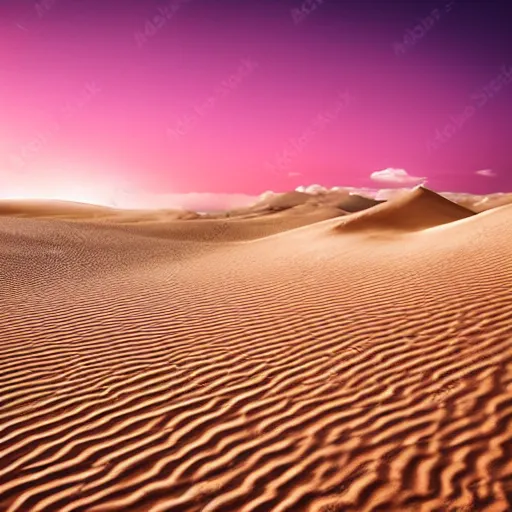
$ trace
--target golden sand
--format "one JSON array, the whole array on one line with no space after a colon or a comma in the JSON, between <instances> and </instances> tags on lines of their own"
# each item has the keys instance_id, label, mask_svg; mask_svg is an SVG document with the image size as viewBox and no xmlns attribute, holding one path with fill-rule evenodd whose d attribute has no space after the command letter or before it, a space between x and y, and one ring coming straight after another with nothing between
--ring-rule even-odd
<instances>
[{"instance_id":1,"label":"golden sand","mask_svg":"<svg viewBox=\"0 0 512 512\"><path fill-rule=\"evenodd\" d=\"M265 512L390 510L407 511L508 511L512 507L512 206L502 206L477 214L426 189L417 189L361 212L348 213L337 200L315 205L300 196L222 218L201 219L189 212L129 212L65 204L0 202L0 511L140 511Z\"/></svg>"}]
</instances>

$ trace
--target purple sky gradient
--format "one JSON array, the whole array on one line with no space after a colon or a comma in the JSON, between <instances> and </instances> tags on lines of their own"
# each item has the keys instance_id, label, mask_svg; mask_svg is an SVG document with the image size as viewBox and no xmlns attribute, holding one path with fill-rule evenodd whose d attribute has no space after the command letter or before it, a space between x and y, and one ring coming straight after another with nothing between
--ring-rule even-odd
<instances>
[{"instance_id":1,"label":"purple sky gradient","mask_svg":"<svg viewBox=\"0 0 512 512\"><path fill-rule=\"evenodd\" d=\"M512 190L512 167L510 145L512 110L512 55L503 3L472 1L411 2L310 0L198 0L101 2L93 0L0 1L0 113L0 188L24 187L29 195L40 187L60 189L128 186L163 194L195 192L258 194L266 190L284 191L312 183L325 185L384 186L369 179L372 172L390 167L404 169L413 176L426 176L431 189L483 193ZM311 10L297 24L297 10L302 5ZM481 169L493 169L494 177L475 173ZM430 23L430 28L421 30L416 26Z\"/></svg>"}]
</instances>

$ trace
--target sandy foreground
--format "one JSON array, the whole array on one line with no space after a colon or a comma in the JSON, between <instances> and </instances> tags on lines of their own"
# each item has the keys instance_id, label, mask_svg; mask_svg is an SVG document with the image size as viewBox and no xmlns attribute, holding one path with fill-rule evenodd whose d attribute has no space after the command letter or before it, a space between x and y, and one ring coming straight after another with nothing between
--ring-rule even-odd
<instances>
[{"instance_id":1,"label":"sandy foreground","mask_svg":"<svg viewBox=\"0 0 512 512\"><path fill-rule=\"evenodd\" d=\"M512 204L477 213L421 188L383 203L353 207L359 198L345 196L317 205L297 194L285 197L293 203L241 210L226 218L201 218L192 212L118 212L94 207L0 202L0 511L245 511L357 511L361 510L440 511L512 511Z\"/></svg>"}]
</instances>

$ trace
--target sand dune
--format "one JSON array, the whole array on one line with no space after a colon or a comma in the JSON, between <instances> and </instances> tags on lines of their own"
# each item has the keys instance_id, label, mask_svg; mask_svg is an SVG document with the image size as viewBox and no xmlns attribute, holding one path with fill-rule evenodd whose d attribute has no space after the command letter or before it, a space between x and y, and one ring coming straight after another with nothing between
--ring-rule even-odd
<instances>
[{"instance_id":1,"label":"sand dune","mask_svg":"<svg viewBox=\"0 0 512 512\"><path fill-rule=\"evenodd\" d=\"M203 241L215 243L232 242L251 240L263 238L290 230L320 222L327 219L336 218L344 214L339 209L326 207L315 208L303 206L276 213L235 218L189 220L185 221L162 221L124 224L123 226L117 225L116 227L126 232L175 240L198 242Z\"/></svg>"},{"instance_id":2,"label":"sand dune","mask_svg":"<svg viewBox=\"0 0 512 512\"><path fill-rule=\"evenodd\" d=\"M271 208L277 211L290 208L304 204L311 199L311 195L303 192L294 191L280 194L275 194L253 206L263 206L267 208Z\"/></svg>"},{"instance_id":3,"label":"sand dune","mask_svg":"<svg viewBox=\"0 0 512 512\"><path fill-rule=\"evenodd\" d=\"M107 207L83 203L54 200L5 200L0 200L0 216L24 216L22 217L65 216L68 218L90 216L106 215L110 214L113 210Z\"/></svg>"},{"instance_id":4,"label":"sand dune","mask_svg":"<svg viewBox=\"0 0 512 512\"><path fill-rule=\"evenodd\" d=\"M368 209L383 202L384 201L378 201L371 198L365 197L351 191L342 189L340 190L330 191L326 193L314 195L311 200L311 202L333 206L339 208L347 213L353 213Z\"/></svg>"},{"instance_id":5,"label":"sand dune","mask_svg":"<svg viewBox=\"0 0 512 512\"><path fill-rule=\"evenodd\" d=\"M7 216L30 218L60 218L70 220L95 220L112 221L116 223L136 223L148 221L183 220L198 219L202 217L196 212L174 209L156 210L134 210L120 209L103 206L67 201L49 200L44 201L38 200L0 200L0 217Z\"/></svg>"},{"instance_id":6,"label":"sand dune","mask_svg":"<svg viewBox=\"0 0 512 512\"><path fill-rule=\"evenodd\" d=\"M373 230L412 231L419 230L456 221L475 215L475 213L461 206L422 186L419 186L412 190L403 193L381 204L349 216L341 220L338 228L344 231L364 231Z\"/></svg>"},{"instance_id":7,"label":"sand dune","mask_svg":"<svg viewBox=\"0 0 512 512\"><path fill-rule=\"evenodd\" d=\"M473 211L478 212L486 211L490 209L510 204L512 204L512 194L508 193L500 193L484 195L463 194L451 193L443 193L442 195L451 200Z\"/></svg>"},{"instance_id":8,"label":"sand dune","mask_svg":"<svg viewBox=\"0 0 512 512\"><path fill-rule=\"evenodd\" d=\"M309 205L325 207L327 206L337 208L346 213L351 213L361 211L372 207L383 202L359 195L348 190L341 189L339 190L332 190L311 194L297 191L281 194L276 194L262 200L247 208L248 210L261 212L266 210L277 211Z\"/></svg>"},{"instance_id":9,"label":"sand dune","mask_svg":"<svg viewBox=\"0 0 512 512\"><path fill-rule=\"evenodd\" d=\"M336 204L346 212L352 213L359 212L370 208L379 204L383 203L383 201L378 201L355 194L351 194Z\"/></svg>"},{"instance_id":10,"label":"sand dune","mask_svg":"<svg viewBox=\"0 0 512 512\"><path fill-rule=\"evenodd\" d=\"M475 215L428 190L420 189L368 210L344 216L338 209L316 208L304 202L260 219L225 219L234 231L222 241L207 243L204 230L219 220L112 222L0 216L0 510L12 512L145 511L261 512L276 511L508 511L512 505L512 205ZM357 231L393 226L386 240L352 235L338 226L345 221ZM280 232L260 227L276 217ZM251 224L270 235L254 239Z\"/></svg>"},{"instance_id":11,"label":"sand dune","mask_svg":"<svg viewBox=\"0 0 512 512\"><path fill-rule=\"evenodd\" d=\"M486 211L490 209L512 204L512 194L500 194L495 196L488 196L483 198L479 201L473 203L472 208L474 211L479 212Z\"/></svg>"}]
</instances>

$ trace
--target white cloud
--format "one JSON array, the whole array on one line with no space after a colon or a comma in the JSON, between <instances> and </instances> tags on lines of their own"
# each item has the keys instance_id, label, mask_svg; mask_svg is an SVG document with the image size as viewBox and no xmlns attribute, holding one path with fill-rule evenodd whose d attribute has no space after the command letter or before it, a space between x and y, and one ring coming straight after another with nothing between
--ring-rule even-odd
<instances>
[{"instance_id":1,"label":"white cloud","mask_svg":"<svg viewBox=\"0 0 512 512\"><path fill-rule=\"evenodd\" d=\"M263 193L258 197L258 201L264 201L272 197L277 194L273 191L269 190Z\"/></svg>"},{"instance_id":2,"label":"white cloud","mask_svg":"<svg viewBox=\"0 0 512 512\"><path fill-rule=\"evenodd\" d=\"M305 193L313 195L315 195L319 193L323 193L328 191L329 190L320 185L316 184L311 184L313 185L305 186L300 186L295 189L296 191Z\"/></svg>"},{"instance_id":3,"label":"white cloud","mask_svg":"<svg viewBox=\"0 0 512 512\"><path fill-rule=\"evenodd\" d=\"M364 197L372 199L375 199L376 195L379 193L379 189L363 188L344 187L344 189L349 191L349 195L355 195Z\"/></svg>"},{"instance_id":4,"label":"white cloud","mask_svg":"<svg viewBox=\"0 0 512 512\"><path fill-rule=\"evenodd\" d=\"M484 170L479 170L475 172L475 174L486 177L495 177L498 175L491 169L482 169Z\"/></svg>"},{"instance_id":5,"label":"white cloud","mask_svg":"<svg viewBox=\"0 0 512 512\"><path fill-rule=\"evenodd\" d=\"M377 191L374 197L374 199L379 200L379 201L384 200L386 201L392 199L397 196L406 191L411 190L407 188L396 188L394 189L381 189Z\"/></svg>"},{"instance_id":6,"label":"white cloud","mask_svg":"<svg viewBox=\"0 0 512 512\"><path fill-rule=\"evenodd\" d=\"M386 168L386 169L378 171L373 172L370 177L374 181L391 183L416 185L426 183L426 177L417 177L409 175L406 170L402 169L394 168Z\"/></svg>"}]
</instances>

